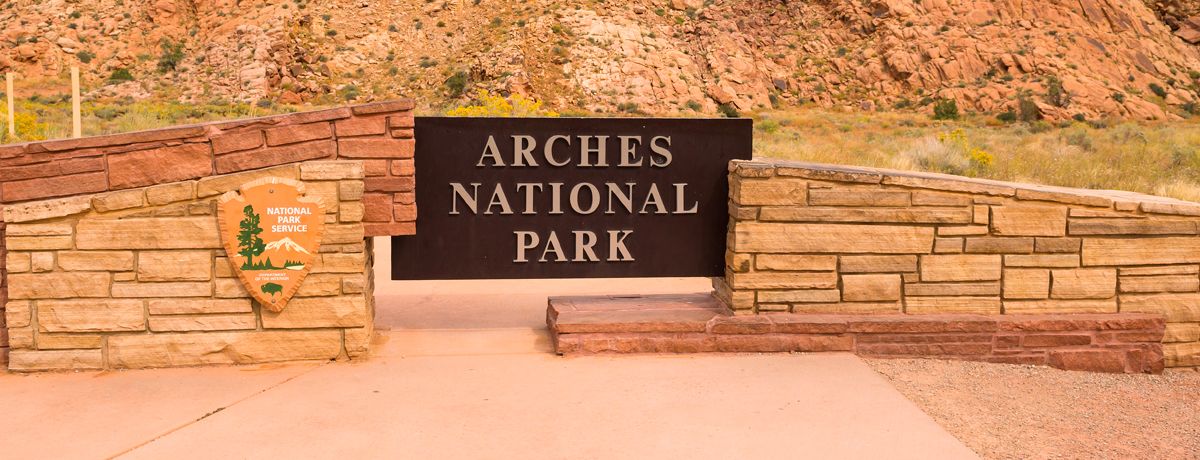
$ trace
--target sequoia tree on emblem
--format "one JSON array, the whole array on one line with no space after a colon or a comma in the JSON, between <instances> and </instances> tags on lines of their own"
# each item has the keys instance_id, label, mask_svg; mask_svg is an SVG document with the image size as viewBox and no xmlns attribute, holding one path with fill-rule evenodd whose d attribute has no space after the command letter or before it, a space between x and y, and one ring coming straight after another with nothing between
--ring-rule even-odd
<instances>
[{"instance_id":1,"label":"sequoia tree on emblem","mask_svg":"<svg viewBox=\"0 0 1200 460\"><path fill-rule=\"evenodd\" d=\"M318 252L324 221L324 208L319 198L306 197L304 183L295 180L280 178L264 178L244 184L239 191L229 191L221 197L218 204L218 219L223 243L230 263L249 293L267 309L276 312L282 311L289 299L294 295L309 272Z\"/></svg>"}]
</instances>

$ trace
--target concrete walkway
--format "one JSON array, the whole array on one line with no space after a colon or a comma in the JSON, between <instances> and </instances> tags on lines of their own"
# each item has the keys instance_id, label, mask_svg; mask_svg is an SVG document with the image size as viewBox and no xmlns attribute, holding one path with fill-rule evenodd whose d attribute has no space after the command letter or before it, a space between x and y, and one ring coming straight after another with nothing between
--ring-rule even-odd
<instances>
[{"instance_id":1,"label":"concrete walkway","mask_svg":"<svg viewBox=\"0 0 1200 460\"><path fill-rule=\"evenodd\" d=\"M707 288L706 280L607 280L512 282L380 282L378 293L380 332L372 358L368 361L70 374L0 375L0 424L6 458L177 458L181 457L244 458L726 458L975 458L974 454L855 357L847 354L634 356L565 358L551 355L544 325L545 296L613 292L688 292Z\"/></svg>"}]
</instances>

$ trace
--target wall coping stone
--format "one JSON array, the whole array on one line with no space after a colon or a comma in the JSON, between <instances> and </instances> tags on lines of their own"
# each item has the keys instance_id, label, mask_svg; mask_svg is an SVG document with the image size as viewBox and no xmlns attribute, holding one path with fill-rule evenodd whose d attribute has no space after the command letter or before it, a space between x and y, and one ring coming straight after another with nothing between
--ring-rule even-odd
<instances>
[{"instance_id":1,"label":"wall coping stone","mask_svg":"<svg viewBox=\"0 0 1200 460\"><path fill-rule=\"evenodd\" d=\"M752 160L735 160L729 164L729 172L746 177L766 177L772 174L838 182L848 182L889 185L951 192L981 194L1010 197L1024 201L1038 201L1124 210L1138 209L1146 213L1191 216L1200 216L1200 203L1121 190L1096 190L972 178L939 173L897 170L881 168L813 163L790 160L760 158Z\"/></svg>"}]
</instances>

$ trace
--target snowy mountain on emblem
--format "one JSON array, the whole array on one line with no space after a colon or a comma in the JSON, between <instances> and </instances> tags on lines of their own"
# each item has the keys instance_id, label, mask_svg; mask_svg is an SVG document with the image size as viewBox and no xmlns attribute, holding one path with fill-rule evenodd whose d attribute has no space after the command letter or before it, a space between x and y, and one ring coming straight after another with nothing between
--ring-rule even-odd
<instances>
[{"instance_id":1,"label":"snowy mountain on emblem","mask_svg":"<svg viewBox=\"0 0 1200 460\"><path fill-rule=\"evenodd\" d=\"M269 251L274 251L287 252L292 251L311 255L311 253L307 250L287 237L271 242L266 245L265 249Z\"/></svg>"}]
</instances>

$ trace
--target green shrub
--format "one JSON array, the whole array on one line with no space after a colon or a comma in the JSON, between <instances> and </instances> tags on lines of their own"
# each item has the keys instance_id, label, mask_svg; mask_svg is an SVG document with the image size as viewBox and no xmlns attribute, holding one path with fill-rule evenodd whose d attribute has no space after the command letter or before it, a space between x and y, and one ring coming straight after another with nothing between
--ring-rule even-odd
<instances>
[{"instance_id":1,"label":"green shrub","mask_svg":"<svg viewBox=\"0 0 1200 460\"><path fill-rule=\"evenodd\" d=\"M1025 122L1031 122L1039 120L1042 118L1040 110L1027 92L1023 92L1018 95L1018 120Z\"/></svg>"},{"instance_id":2,"label":"green shrub","mask_svg":"<svg viewBox=\"0 0 1200 460\"><path fill-rule=\"evenodd\" d=\"M700 103L694 100L688 100L685 105L690 110L698 112L702 110L702 107Z\"/></svg>"},{"instance_id":3,"label":"green shrub","mask_svg":"<svg viewBox=\"0 0 1200 460\"><path fill-rule=\"evenodd\" d=\"M1046 82L1046 93L1045 98L1046 102L1056 107L1064 108L1068 106L1071 98L1069 93L1063 87L1061 80L1056 77L1049 77Z\"/></svg>"},{"instance_id":4,"label":"green shrub","mask_svg":"<svg viewBox=\"0 0 1200 460\"><path fill-rule=\"evenodd\" d=\"M449 95L456 98L461 96L465 91L468 81L468 74L464 71L458 71L447 79L444 83Z\"/></svg>"},{"instance_id":5,"label":"green shrub","mask_svg":"<svg viewBox=\"0 0 1200 460\"><path fill-rule=\"evenodd\" d=\"M129 70L125 68L115 68L112 72L108 80L111 83L119 83L127 81L131 81L135 79L134 78Z\"/></svg>"},{"instance_id":6,"label":"green shrub","mask_svg":"<svg viewBox=\"0 0 1200 460\"><path fill-rule=\"evenodd\" d=\"M959 112L955 100L951 99L942 99L934 103L934 112L933 119L938 120L954 120L959 118Z\"/></svg>"},{"instance_id":7,"label":"green shrub","mask_svg":"<svg viewBox=\"0 0 1200 460\"><path fill-rule=\"evenodd\" d=\"M96 55L86 50L82 50L76 53L76 57L80 60L81 63L86 64L90 63L95 57Z\"/></svg>"},{"instance_id":8,"label":"green shrub","mask_svg":"<svg viewBox=\"0 0 1200 460\"><path fill-rule=\"evenodd\" d=\"M163 39L160 45L161 51L157 65L158 71L161 73L177 70L178 65L182 60L184 55L183 50L184 44L182 41L178 42L173 42L168 39Z\"/></svg>"},{"instance_id":9,"label":"green shrub","mask_svg":"<svg viewBox=\"0 0 1200 460\"><path fill-rule=\"evenodd\" d=\"M1155 83L1150 83L1149 88L1154 94L1161 98L1165 98L1167 95L1165 88Z\"/></svg>"},{"instance_id":10,"label":"green shrub","mask_svg":"<svg viewBox=\"0 0 1200 460\"><path fill-rule=\"evenodd\" d=\"M996 116L997 120L1006 123L1011 123L1017 120L1017 115L1015 111L1011 109L1002 113L1001 113Z\"/></svg>"},{"instance_id":11,"label":"green shrub","mask_svg":"<svg viewBox=\"0 0 1200 460\"><path fill-rule=\"evenodd\" d=\"M736 118L740 117L740 114L735 107L727 103L718 105L717 109L718 113L725 117L730 118Z\"/></svg>"}]
</instances>

